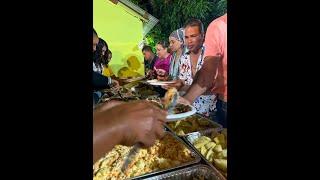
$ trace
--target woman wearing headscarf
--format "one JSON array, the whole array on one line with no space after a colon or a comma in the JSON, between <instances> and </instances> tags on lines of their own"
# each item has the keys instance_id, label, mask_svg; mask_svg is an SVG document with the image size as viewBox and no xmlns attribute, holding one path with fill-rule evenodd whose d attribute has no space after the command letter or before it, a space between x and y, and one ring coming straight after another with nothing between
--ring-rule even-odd
<instances>
[{"instance_id":1,"label":"woman wearing headscarf","mask_svg":"<svg viewBox=\"0 0 320 180\"><path fill-rule=\"evenodd\" d=\"M184 50L184 34L183 27L172 32L169 37L169 43L170 43L169 47L172 52L173 52L172 57L170 62L169 77L170 80L176 80L178 79L179 73L180 59Z\"/></svg>"}]
</instances>

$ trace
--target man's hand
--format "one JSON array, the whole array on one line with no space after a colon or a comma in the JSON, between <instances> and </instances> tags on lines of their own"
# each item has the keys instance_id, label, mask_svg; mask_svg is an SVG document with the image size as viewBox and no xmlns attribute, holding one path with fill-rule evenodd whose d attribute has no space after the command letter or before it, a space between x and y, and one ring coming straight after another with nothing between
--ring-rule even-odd
<instances>
[{"instance_id":1,"label":"man's hand","mask_svg":"<svg viewBox=\"0 0 320 180\"><path fill-rule=\"evenodd\" d=\"M165 76L166 75L166 71L163 69L156 69L156 74L159 76Z\"/></svg>"},{"instance_id":2,"label":"man's hand","mask_svg":"<svg viewBox=\"0 0 320 180\"><path fill-rule=\"evenodd\" d=\"M146 76L151 76L153 74L153 70L148 70L146 74L148 75Z\"/></svg>"},{"instance_id":3,"label":"man's hand","mask_svg":"<svg viewBox=\"0 0 320 180\"><path fill-rule=\"evenodd\" d=\"M157 80L162 81L167 81L169 77L168 75L163 75L165 76L157 76Z\"/></svg>"},{"instance_id":4,"label":"man's hand","mask_svg":"<svg viewBox=\"0 0 320 180\"><path fill-rule=\"evenodd\" d=\"M126 145L132 145L138 142L142 142L146 146L151 146L157 138L162 137L163 133L163 124L165 123L166 119L167 112L163 110L151 103L147 101L134 101L127 103L121 103L115 102L115 105L111 108L107 109L105 106L106 111L95 111L97 112L95 117L101 119L105 118L107 122L108 121L112 123L114 127L120 127L119 129L121 136L121 144Z\"/></svg>"},{"instance_id":5,"label":"man's hand","mask_svg":"<svg viewBox=\"0 0 320 180\"><path fill-rule=\"evenodd\" d=\"M119 82L117 80L113 79L112 78L111 86L114 87L119 87Z\"/></svg>"},{"instance_id":6,"label":"man's hand","mask_svg":"<svg viewBox=\"0 0 320 180\"><path fill-rule=\"evenodd\" d=\"M146 75L146 78L149 79L153 79L154 77L155 71L153 70L149 70Z\"/></svg>"},{"instance_id":7,"label":"man's hand","mask_svg":"<svg viewBox=\"0 0 320 180\"><path fill-rule=\"evenodd\" d=\"M177 90L181 89L184 85L184 81L180 79L171 81L173 83L169 83L166 85L160 86L165 89L173 88L173 87L177 89Z\"/></svg>"},{"instance_id":8,"label":"man's hand","mask_svg":"<svg viewBox=\"0 0 320 180\"><path fill-rule=\"evenodd\" d=\"M114 145L119 144L130 146L136 143L140 142L146 147L152 146L155 142L156 139L160 139L164 134L164 124L167 116L167 112L157 107L150 102L146 101L135 101L131 102L118 104L110 108L103 111L94 111L93 132L93 138L94 162L106 152L112 149Z\"/></svg>"},{"instance_id":9,"label":"man's hand","mask_svg":"<svg viewBox=\"0 0 320 180\"><path fill-rule=\"evenodd\" d=\"M212 87L211 91L217 94L222 94L224 89L222 88L224 88L224 84L223 77L218 75L217 77L213 82L213 89Z\"/></svg>"},{"instance_id":10,"label":"man's hand","mask_svg":"<svg viewBox=\"0 0 320 180\"><path fill-rule=\"evenodd\" d=\"M177 99L177 103L188 105L191 105L193 103L191 101L183 97L179 96L178 101Z\"/></svg>"},{"instance_id":11,"label":"man's hand","mask_svg":"<svg viewBox=\"0 0 320 180\"><path fill-rule=\"evenodd\" d=\"M128 107L125 107L127 113L121 113L120 109L118 114L124 114L119 117L123 119L125 126L125 131L123 132L124 136L122 144L127 145L132 145L138 142L142 142L146 148L153 145L156 139L161 138L164 134L163 124L165 123L167 112L157 107L153 104L149 102L145 101L142 101L134 103L127 103Z\"/></svg>"},{"instance_id":12,"label":"man's hand","mask_svg":"<svg viewBox=\"0 0 320 180\"><path fill-rule=\"evenodd\" d=\"M111 100L109 101L104 103L98 104L95 108L95 113L102 112L107 110L118 105L125 103L126 102L121 101Z\"/></svg>"}]
</instances>

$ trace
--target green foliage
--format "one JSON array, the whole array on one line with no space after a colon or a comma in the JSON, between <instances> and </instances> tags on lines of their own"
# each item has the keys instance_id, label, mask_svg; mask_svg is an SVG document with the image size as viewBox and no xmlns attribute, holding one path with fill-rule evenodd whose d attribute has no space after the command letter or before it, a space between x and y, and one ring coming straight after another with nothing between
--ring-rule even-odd
<instances>
[{"instance_id":1,"label":"green foliage","mask_svg":"<svg viewBox=\"0 0 320 180\"><path fill-rule=\"evenodd\" d=\"M183 26L186 21L191 18L196 18L200 19L203 23L205 28L216 18L226 13L227 11L227 0L130 0L134 3L155 17L159 19L158 24L147 34L146 39L147 43L151 46L154 47L157 42L163 40L169 41L167 40L171 32Z\"/></svg>"},{"instance_id":2,"label":"green foliage","mask_svg":"<svg viewBox=\"0 0 320 180\"><path fill-rule=\"evenodd\" d=\"M151 45L151 47L153 51L153 52L157 52L156 51L155 47L157 42L154 40L153 36L147 35L145 39L146 41L146 45L147 43L150 47Z\"/></svg>"}]
</instances>

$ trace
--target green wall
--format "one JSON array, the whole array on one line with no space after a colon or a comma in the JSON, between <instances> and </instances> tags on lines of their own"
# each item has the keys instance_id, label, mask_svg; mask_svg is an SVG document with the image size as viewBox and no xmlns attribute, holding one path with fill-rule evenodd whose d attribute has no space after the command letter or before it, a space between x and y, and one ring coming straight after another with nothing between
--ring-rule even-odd
<instances>
[{"instance_id":1,"label":"green wall","mask_svg":"<svg viewBox=\"0 0 320 180\"><path fill-rule=\"evenodd\" d=\"M122 68L128 66L127 60L130 59L132 65L128 73L126 70L125 74L129 75L135 74L136 77L138 73L144 76L144 71L143 56L140 49L139 50L138 45L143 39L143 34L142 36L143 28L142 21L127 12L121 7L112 3L108 0L93 0L93 25L98 34L98 36L106 41L109 47L112 52L112 59L109 65L116 76L118 75L118 71ZM136 70L136 73L131 72Z\"/></svg>"}]
</instances>

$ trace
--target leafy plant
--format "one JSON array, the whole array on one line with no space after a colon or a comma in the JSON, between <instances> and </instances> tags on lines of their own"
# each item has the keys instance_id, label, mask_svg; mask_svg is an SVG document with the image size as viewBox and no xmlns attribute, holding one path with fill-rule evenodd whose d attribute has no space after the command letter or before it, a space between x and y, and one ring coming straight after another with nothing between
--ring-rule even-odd
<instances>
[{"instance_id":1,"label":"leafy plant","mask_svg":"<svg viewBox=\"0 0 320 180\"><path fill-rule=\"evenodd\" d=\"M203 23L205 28L216 18L226 13L227 11L227 0L129 0L136 4L140 7L145 10L150 14L159 19L158 24L148 33L146 37L146 41L150 46L154 47L157 42L163 40L167 40L171 32L183 26L186 21L191 18L196 18L200 19Z\"/></svg>"}]
</instances>

